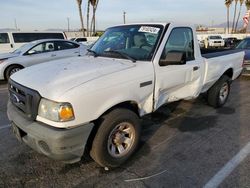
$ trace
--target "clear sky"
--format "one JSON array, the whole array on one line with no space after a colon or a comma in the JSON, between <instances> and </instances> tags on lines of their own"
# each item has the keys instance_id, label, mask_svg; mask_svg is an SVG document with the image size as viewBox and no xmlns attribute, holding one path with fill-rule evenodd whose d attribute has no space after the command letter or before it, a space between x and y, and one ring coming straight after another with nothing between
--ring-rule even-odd
<instances>
[{"instance_id":1,"label":"clear sky","mask_svg":"<svg viewBox=\"0 0 250 188\"><path fill-rule=\"evenodd\" d=\"M123 23L123 11L127 12L126 17L127 23L138 22L144 22L148 21L155 22L174 21L191 23L193 24L214 25L226 22L226 9L224 4L224 0L147 0L100 0L97 12L97 29L105 29L105 28L115 24L119 24ZM76 0L40 0L42 1L34 0L0 0L0 28L15 28L14 20L15 18L18 26L21 30L31 30L60 29L67 29L67 17L69 17L70 23L70 28L73 29L80 28L80 23ZM83 1L82 9L85 13L84 16L86 16L86 4L87 0ZM244 6L242 14L245 14L245 8ZM231 12L233 12L233 7L231 7Z\"/></svg>"}]
</instances>

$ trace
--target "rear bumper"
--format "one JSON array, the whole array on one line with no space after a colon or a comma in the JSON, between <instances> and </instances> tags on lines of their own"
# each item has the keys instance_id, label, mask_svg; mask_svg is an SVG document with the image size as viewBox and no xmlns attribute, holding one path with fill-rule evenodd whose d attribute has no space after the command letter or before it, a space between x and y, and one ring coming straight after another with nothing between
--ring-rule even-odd
<instances>
[{"instance_id":1,"label":"rear bumper","mask_svg":"<svg viewBox=\"0 0 250 188\"><path fill-rule=\"evenodd\" d=\"M7 111L8 117L12 123L12 127L13 131L18 139L26 144L36 151L45 155L53 159L62 161L66 163L72 163L80 161L85 149L86 144L92 129L94 125L93 123L85 124L81 126L75 128L69 129L60 129L49 126L40 122L33 121L29 121L19 114L18 110L9 102Z\"/></svg>"},{"instance_id":2,"label":"rear bumper","mask_svg":"<svg viewBox=\"0 0 250 188\"><path fill-rule=\"evenodd\" d=\"M250 64L246 65L244 65L242 73L243 76L250 76Z\"/></svg>"}]
</instances>

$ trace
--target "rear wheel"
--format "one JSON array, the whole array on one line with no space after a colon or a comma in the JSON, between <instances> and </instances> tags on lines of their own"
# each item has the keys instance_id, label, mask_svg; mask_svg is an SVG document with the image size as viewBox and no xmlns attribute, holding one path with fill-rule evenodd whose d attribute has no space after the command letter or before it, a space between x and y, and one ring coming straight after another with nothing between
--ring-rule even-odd
<instances>
[{"instance_id":1,"label":"rear wheel","mask_svg":"<svg viewBox=\"0 0 250 188\"><path fill-rule=\"evenodd\" d=\"M138 145L140 134L140 121L137 115L133 112L129 110L125 109L115 109L108 114L102 117L102 121L94 139L90 153L91 157L99 164L104 167L117 167L123 163L133 154L136 149Z\"/></svg>"},{"instance_id":2,"label":"rear wheel","mask_svg":"<svg viewBox=\"0 0 250 188\"><path fill-rule=\"evenodd\" d=\"M214 106L212 107L218 108L224 105L226 102L228 98L230 91L230 78L228 76L224 75L209 89L208 94L208 101L209 105Z\"/></svg>"},{"instance_id":3,"label":"rear wheel","mask_svg":"<svg viewBox=\"0 0 250 188\"><path fill-rule=\"evenodd\" d=\"M12 65L8 67L5 72L5 76L6 80L8 80L12 74L16 73L17 72L23 68L24 67L22 67L18 65Z\"/></svg>"}]
</instances>

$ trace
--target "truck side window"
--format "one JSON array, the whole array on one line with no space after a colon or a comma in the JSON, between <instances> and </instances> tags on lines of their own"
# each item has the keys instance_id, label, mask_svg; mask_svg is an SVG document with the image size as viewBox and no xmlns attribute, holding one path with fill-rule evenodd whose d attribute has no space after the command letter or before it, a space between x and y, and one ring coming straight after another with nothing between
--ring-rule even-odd
<instances>
[{"instance_id":1,"label":"truck side window","mask_svg":"<svg viewBox=\"0 0 250 188\"><path fill-rule=\"evenodd\" d=\"M194 52L193 37L193 33L191 29L192 28L185 28L182 27L178 28L174 28L171 32L169 37L162 54L161 56L161 60L164 60L166 57L167 53L171 51L174 52L181 52L185 53L186 56L186 60L189 61L194 60Z\"/></svg>"},{"instance_id":2,"label":"truck side window","mask_svg":"<svg viewBox=\"0 0 250 188\"><path fill-rule=\"evenodd\" d=\"M8 34L6 33L0 33L0 44L6 43L10 43L9 40Z\"/></svg>"}]
</instances>

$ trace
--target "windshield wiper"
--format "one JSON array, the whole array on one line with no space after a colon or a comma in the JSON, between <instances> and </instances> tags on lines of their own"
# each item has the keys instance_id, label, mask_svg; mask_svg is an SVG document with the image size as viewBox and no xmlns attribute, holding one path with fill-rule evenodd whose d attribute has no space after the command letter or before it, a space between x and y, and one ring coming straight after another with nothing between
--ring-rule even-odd
<instances>
[{"instance_id":1,"label":"windshield wiper","mask_svg":"<svg viewBox=\"0 0 250 188\"><path fill-rule=\"evenodd\" d=\"M93 50L89 49L87 49L87 51L93 53L94 54L94 58L95 57L99 56L98 53Z\"/></svg>"},{"instance_id":2,"label":"windshield wiper","mask_svg":"<svg viewBox=\"0 0 250 188\"><path fill-rule=\"evenodd\" d=\"M123 57L130 60L134 63L136 62L136 59L132 57L127 54L120 51L110 50L108 51L103 51L106 53L111 53L118 54Z\"/></svg>"}]
</instances>

